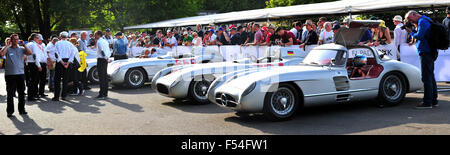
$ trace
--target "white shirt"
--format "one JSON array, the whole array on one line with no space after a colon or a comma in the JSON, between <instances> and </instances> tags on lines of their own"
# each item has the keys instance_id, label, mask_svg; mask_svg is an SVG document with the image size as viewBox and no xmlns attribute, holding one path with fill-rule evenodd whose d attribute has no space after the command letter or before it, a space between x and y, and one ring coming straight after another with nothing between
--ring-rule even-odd
<instances>
[{"instance_id":1,"label":"white shirt","mask_svg":"<svg viewBox=\"0 0 450 155\"><path fill-rule=\"evenodd\" d=\"M97 41L97 58L102 58L107 60L109 59L111 55L111 51L109 47L109 44L105 39L101 38ZM105 55L103 57L102 52L102 50Z\"/></svg>"},{"instance_id":2,"label":"white shirt","mask_svg":"<svg viewBox=\"0 0 450 155\"><path fill-rule=\"evenodd\" d=\"M192 42L194 46L202 46L202 38L200 37L198 37L194 39L193 40Z\"/></svg>"},{"instance_id":3,"label":"white shirt","mask_svg":"<svg viewBox=\"0 0 450 155\"><path fill-rule=\"evenodd\" d=\"M50 42L47 47L46 50L48 55L52 61L56 61L56 57L55 56L56 50L57 50L55 45L51 42Z\"/></svg>"},{"instance_id":4,"label":"white shirt","mask_svg":"<svg viewBox=\"0 0 450 155\"><path fill-rule=\"evenodd\" d=\"M217 37L215 34L212 34L209 40L211 42L215 41Z\"/></svg>"},{"instance_id":5,"label":"white shirt","mask_svg":"<svg viewBox=\"0 0 450 155\"><path fill-rule=\"evenodd\" d=\"M295 27L290 30L293 34L294 34L297 39L298 37L297 35L298 31Z\"/></svg>"},{"instance_id":6,"label":"white shirt","mask_svg":"<svg viewBox=\"0 0 450 155\"><path fill-rule=\"evenodd\" d=\"M322 41L323 44L327 44L335 42L334 41L334 35L333 31L328 32L326 31L322 31L322 33L320 35L319 40Z\"/></svg>"},{"instance_id":7,"label":"white shirt","mask_svg":"<svg viewBox=\"0 0 450 155\"><path fill-rule=\"evenodd\" d=\"M151 52L148 56L149 58L153 58L158 57L158 55L156 51L155 53L151 54Z\"/></svg>"},{"instance_id":8,"label":"white shirt","mask_svg":"<svg viewBox=\"0 0 450 155\"><path fill-rule=\"evenodd\" d=\"M39 45L40 44L36 44L37 48L38 46L38 52L35 54L38 55L40 56L37 56L39 63L47 63L48 55L46 52L46 45L43 43Z\"/></svg>"},{"instance_id":9,"label":"white shirt","mask_svg":"<svg viewBox=\"0 0 450 155\"><path fill-rule=\"evenodd\" d=\"M404 45L408 45L407 36L408 34L406 30L402 30L401 27L404 25L401 23L399 24L398 24L394 30L394 39L395 45L396 47Z\"/></svg>"},{"instance_id":10,"label":"white shirt","mask_svg":"<svg viewBox=\"0 0 450 155\"><path fill-rule=\"evenodd\" d=\"M30 55L26 56L26 63L34 63L37 65L35 66L41 67L39 62L40 61L35 61L40 59L39 57L40 55L39 52L39 48L35 45L38 45L34 42L30 42L28 43L27 44L27 45L32 52L32 55ZM35 59L36 57L36 60Z\"/></svg>"},{"instance_id":11,"label":"white shirt","mask_svg":"<svg viewBox=\"0 0 450 155\"><path fill-rule=\"evenodd\" d=\"M177 46L177 41L175 37L173 35L169 40L168 38L167 44L174 44L174 46Z\"/></svg>"},{"instance_id":12,"label":"white shirt","mask_svg":"<svg viewBox=\"0 0 450 155\"><path fill-rule=\"evenodd\" d=\"M56 54L58 55L57 62L61 62L63 58L64 59L69 59L68 62L73 63L74 58L75 58L73 50L77 50L77 49L73 44L68 41L64 39L62 40L57 42L55 46L56 46Z\"/></svg>"}]
</instances>

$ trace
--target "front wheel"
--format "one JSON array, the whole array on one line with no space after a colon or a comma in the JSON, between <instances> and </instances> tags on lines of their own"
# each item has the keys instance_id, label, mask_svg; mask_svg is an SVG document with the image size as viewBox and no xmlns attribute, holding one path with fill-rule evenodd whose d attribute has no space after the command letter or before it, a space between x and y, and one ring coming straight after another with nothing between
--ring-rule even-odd
<instances>
[{"instance_id":1,"label":"front wheel","mask_svg":"<svg viewBox=\"0 0 450 155\"><path fill-rule=\"evenodd\" d=\"M128 70L125 76L125 84L130 88L141 88L145 83L145 73L142 69L138 68L135 68Z\"/></svg>"},{"instance_id":2,"label":"front wheel","mask_svg":"<svg viewBox=\"0 0 450 155\"><path fill-rule=\"evenodd\" d=\"M201 104L206 104L210 103L208 99L207 92L211 84L214 80L214 77L210 76L203 76L195 78L194 78L189 87L189 95L196 103Z\"/></svg>"},{"instance_id":3,"label":"front wheel","mask_svg":"<svg viewBox=\"0 0 450 155\"><path fill-rule=\"evenodd\" d=\"M266 117L270 120L275 121L283 121L291 119L295 114L298 108L299 104L299 98L297 94L299 94L294 87L288 84L280 84L277 89L273 92L268 92L265 97L263 112Z\"/></svg>"},{"instance_id":4,"label":"front wheel","mask_svg":"<svg viewBox=\"0 0 450 155\"><path fill-rule=\"evenodd\" d=\"M97 67L92 67L89 71L88 75L88 79L91 83L92 84L98 84L99 82L99 77Z\"/></svg>"},{"instance_id":5,"label":"front wheel","mask_svg":"<svg viewBox=\"0 0 450 155\"><path fill-rule=\"evenodd\" d=\"M404 77L401 74L397 73L389 73L383 77L380 83L379 90L379 94L378 99L384 104L388 106L394 106L399 104L405 98L407 89L406 86Z\"/></svg>"}]
</instances>

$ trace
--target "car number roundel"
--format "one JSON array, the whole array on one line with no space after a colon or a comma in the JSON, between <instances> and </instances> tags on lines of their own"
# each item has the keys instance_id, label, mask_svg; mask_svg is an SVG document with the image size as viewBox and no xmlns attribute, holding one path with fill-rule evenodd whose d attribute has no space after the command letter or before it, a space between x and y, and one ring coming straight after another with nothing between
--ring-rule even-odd
<instances>
[{"instance_id":1,"label":"car number roundel","mask_svg":"<svg viewBox=\"0 0 450 155\"><path fill-rule=\"evenodd\" d=\"M176 61L176 65L183 65L196 64L196 60L193 58L191 59L177 60Z\"/></svg>"}]
</instances>

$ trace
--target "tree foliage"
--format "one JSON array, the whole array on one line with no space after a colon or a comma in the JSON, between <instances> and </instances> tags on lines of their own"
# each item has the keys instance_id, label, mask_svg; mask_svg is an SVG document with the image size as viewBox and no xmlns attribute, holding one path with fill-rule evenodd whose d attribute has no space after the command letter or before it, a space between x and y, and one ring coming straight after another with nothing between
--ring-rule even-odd
<instances>
[{"instance_id":1,"label":"tree foliage","mask_svg":"<svg viewBox=\"0 0 450 155\"><path fill-rule=\"evenodd\" d=\"M325 2L338 1L336 0L269 0L265 2L267 3L266 4L267 8L271 8L283 6L288 6L304 4L309 4L314 3Z\"/></svg>"}]
</instances>

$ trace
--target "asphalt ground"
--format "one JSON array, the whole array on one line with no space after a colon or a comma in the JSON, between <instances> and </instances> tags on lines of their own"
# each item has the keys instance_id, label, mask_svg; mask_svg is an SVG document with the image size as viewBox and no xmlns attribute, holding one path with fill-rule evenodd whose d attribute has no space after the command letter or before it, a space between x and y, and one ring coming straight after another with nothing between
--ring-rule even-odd
<instances>
[{"instance_id":1,"label":"asphalt ground","mask_svg":"<svg viewBox=\"0 0 450 155\"><path fill-rule=\"evenodd\" d=\"M417 93L408 94L403 103L398 106L381 108L375 106L375 102L371 101L306 108L299 113L293 120L282 122L271 122L265 119L262 115L238 116L232 111L221 108L215 104L201 105L196 105L187 100L174 100L157 94L147 84L144 88L138 89L110 88L109 99L102 101L93 99L98 95L99 87L95 86L83 96L68 97L69 101L57 102L51 101L52 93L47 92L49 97L36 102L27 102L26 107L29 116L22 116L17 113L17 100L15 100L16 112L14 118L6 118L6 92L3 73L0 73L0 135L32 134L53 135L217 135L273 135L352 135L450 135L450 92L441 92L439 96L440 107L428 110L416 110L415 106L420 103L423 94ZM439 87L450 87L450 84L439 83Z\"/></svg>"}]
</instances>

